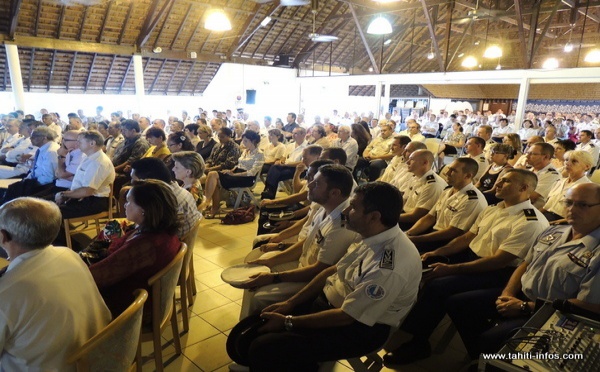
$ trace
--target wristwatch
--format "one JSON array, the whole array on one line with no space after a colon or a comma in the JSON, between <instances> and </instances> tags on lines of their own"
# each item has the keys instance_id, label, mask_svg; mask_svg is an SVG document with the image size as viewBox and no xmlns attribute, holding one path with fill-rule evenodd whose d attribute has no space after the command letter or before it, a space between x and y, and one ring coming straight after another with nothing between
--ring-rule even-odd
<instances>
[{"instance_id":1,"label":"wristwatch","mask_svg":"<svg viewBox=\"0 0 600 372\"><path fill-rule=\"evenodd\" d=\"M285 248L285 244L283 242L279 242L281 243L278 243L277 248L279 250L283 250Z\"/></svg>"},{"instance_id":2,"label":"wristwatch","mask_svg":"<svg viewBox=\"0 0 600 372\"><path fill-rule=\"evenodd\" d=\"M528 315L532 314L531 313L531 311L528 305L528 303L527 301L523 301L520 306L520 310L523 314Z\"/></svg>"},{"instance_id":3,"label":"wristwatch","mask_svg":"<svg viewBox=\"0 0 600 372\"><path fill-rule=\"evenodd\" d=\"M284 327L286 331L292 331L293 329L293 319L292 315L286 315L284 319Z\"/></svg>"},{"instance_id":4,"label":"wristwatch","mask_svg":"<svg viewBox=\"0 0 600 372\"><path fill-rule=\"evenodd\" d=\"M280 274L279 272L275 272L273 276L273 282L274 284L281 283L281 279Z\"/></svg>"}]
</instances>

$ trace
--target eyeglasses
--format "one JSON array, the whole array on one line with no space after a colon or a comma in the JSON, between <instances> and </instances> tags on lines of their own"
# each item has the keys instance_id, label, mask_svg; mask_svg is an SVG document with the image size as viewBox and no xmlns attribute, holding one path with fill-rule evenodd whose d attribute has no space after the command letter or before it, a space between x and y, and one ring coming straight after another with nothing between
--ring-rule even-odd
<instances>
[{"instance_id":1,"label":"eyeglasses","mask_svg":"<svg viewBox=\"0 0 600 372\"><path fill-rule=\"evenodd\" d=\"M574 207L582 209L587 209L596 206L600 205L600 203L590 204L583 202L574 201L569 199L564 199L560 202L567 208Z\"/></svg>"},{"instance_id":2,"label":"eyeglasses","mask_svg":"<svg viewBox=\"0 0 600 372\"><path fill-rule=\"evenodd\" d=\"M526 155L533 156L540 156L543 154L539 153L527 152Z\"/></svg>"},{"instance_id":3,"label":"eyeglasses","mask_svg":"<svg viewBox=\"0 0 600 372\"><path fill-rule=\"evenodd\" d=\"M63 138L62 141L65 142L74 141L78 141L78 139L69 139Z\"/></svg>"}]
</instances>

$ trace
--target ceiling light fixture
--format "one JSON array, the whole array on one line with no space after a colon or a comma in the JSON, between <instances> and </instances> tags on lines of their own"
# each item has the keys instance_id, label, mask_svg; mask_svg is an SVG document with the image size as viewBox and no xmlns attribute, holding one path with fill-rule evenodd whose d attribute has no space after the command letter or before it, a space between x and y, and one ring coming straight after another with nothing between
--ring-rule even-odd
<instances>
[{"instance_id":1,"label":"ceiling light fixture","mask_svg":"<svg viewBox=\"0 0 600 372\"><path fill-rule=\"evenodd\" d=\"M565 44L564 49L563 49L565 53L571 53L569 52L573 51L574 47L572 43L569 42Z\"/></svg>"},{"instance_id":2,"label":"ceiling light fixture","mask_svg":"<svg viewBox=\"0 0 600 372\"><path fill-rule=\"evenodd\" d=\"M380 15L372 20L369 25L367 29L367 34L379 35L383 35L392 33L392 27L389 21Z\"/></svg>"},{"instance_id":3,"label":"ceiling light fixture","mask_svg":"<svg viewBox=\"0 0 600 372\"><path fill-rule=\"evenodd\" d=\"M388 39L384 42L384 46L385 44L386 46L390 44L391 44L392 40L393 39Z\"/></svg>"},{"instance_id":4,"label":"ceiling light fixture","mask_svg":"<svg viewBox=\"0 0 600 372\"><path fill-rule=\"evenodd\" d=\"M260 23L262 27L266 27L268 25L272 18L268 16L266 17L265 17L261 23Z\"/></svg>"},{"instance_id":5,"label":"ceiling light fixture","mask_svg":"<svg viewBox=\"0 0 600 372\"><path fill-rule=\"evenodd\" d=\"M210 10L205 21L204 28L213 31L228 31L232 29L231 23L226 15L223 10L216 9L214 10Z\"/></svg>"},{"instance_id":6,"label":"ceiling light fixture","mask_svg":"<svg viewBox=\"0 0 600 372\"><path fill-rule=\"evenodd\" d=\"M435 58L436 55L433 50L433 43L431 43L430 52L429 54L428 52L427 59L431 60Z\"/></svg>"},{"instance_id":7,"label":"ceiling light fixture","mask_svg":"<svg viewBox=\"0 0 600 372\"><path fill-rule=\"evenodd\" d=\"M471 56L468 56L464 58L461 64L463 67L470 68L476 67L478 64L477 60L475 57Z\"/></svg>"},{"instance_id":8,"label":"ceiling light fixture","mask_svg":"<svg viewBox=\"0 0 600 372\"><path fill-rule=\"evenodd\" d=\"M542 66L543 69L555 69L559 67L559 61L555 58L549 58L545 60Z\"/></svg>"},{"instance_id":9,"label":"ceiling light fixture","mask_svg":"<svg viewBox=\"0 0 600 372\"><path fill-rule=\"evenodd\" d=\"M483 56L486 58L493 59L501 57L503 53L501 48L496 45L492 45L486 49Z\"/></svg>"},{"instance_id":10,"label":"ceiling light fixture","mask_svg":"<svg viewBox=\"0 0 600 372\"><path fill-rule=\"evenodd\" d=\"M584 61L590 63L600 63L600 49L593 49L585 56Z\"/></svg>"}]
</instances>

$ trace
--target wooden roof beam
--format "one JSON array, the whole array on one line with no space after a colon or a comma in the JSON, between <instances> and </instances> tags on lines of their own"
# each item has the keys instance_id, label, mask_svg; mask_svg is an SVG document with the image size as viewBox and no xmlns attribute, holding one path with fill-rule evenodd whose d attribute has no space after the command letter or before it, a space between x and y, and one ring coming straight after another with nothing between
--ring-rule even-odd
<instances>
[{"instance_id":1,"label":"wooden roof beam","mask_svg":"<svg viewBox=\"0 0 600 372\"><path fill-rule=\"evenodd\" d=\"M37 7L37 16L35 20L34 35L36 36L38 35L39 23L40 18L41 20L42 10L42 1L44 0L38 0Z\"/></svg>"},{"instance_id":2,"label":"wooden roof beam","mask_svg":"<svg viewBox=\"0 0 600 372\"><path fill-rule=\"evenodd\" d=\"M294 67L298 68L300 64L307 59L310 54L320 46L323 44L321 43L317 43L313 42L312 45L309 42L310 48L304 48L295 56L294 61ZM335 33L345 26L348 21L343 21L334 27L329 33ZM316 63L318 61L312 61Z\"/></svg>"},{"instance_id":3,"label":"wooden roof beam","mask_svg":"<svg viewBox=\"0 0 600 372\"><path fill-rule=\"evenodd\" d=\"M74 52L73 60L72 61L69 74L66 88L67 92L68 92L70 84L74 70L75 65L78 54L78 52Z\"/></svg>"},{"instance_id":4,"label":"wooden roof beam","mask_svg":"<svg viewBox=\"0 0 600 372\"><path fill-rule=\"evenodd\" d=\"M367 11L356 11L356 13L359 18L372 16L384 13L389 14L422 8L420 2L407 3L399 2L394 2L386 4L365 0L337 0L348 4L349 6L353 4L363 8L372 9ZM433 6L446 4L451 2L454 0L428 0L427 2L428 6ZM349 19L354 18L350 12L333 16L330 20L341 19L339 18Z\"/></svg>"},{"instance_id":5,"label":"wooden roof beam","mask_svg":"<svg viewBox=\"0 0 600 372\"><path fill-rule=\"evenodd\" d=\"M91 75L92 77L93 70L97 56L97 53L94 53L90 67L90 68L87 79L86 78L86 83L84 87L84 91L87 92L88 87L91 80Z\"/></svg>"},{"instance_id":6,"label":"wooden roof beam","mask_svg":"<svg viewBox=\"0 0 600 372\"><path fill-rule=\"evenodd\" d=\"M108 83L110 79L110 76L114 67L114 66L117 56L115 55L112 60L109 68L105 82L103 88L102 92L105 93L106 89L107 89Z\"/></svg>"},{"instance_id":7,"label":"wooden roof beam","mask_svg":"<svg viewBox=\"0 0 600 372\"><path fill-rule=\"evenodd\" d=\"M197 88L199 83L207 69L209 65L209 63L206 63L201 73L198 77L192 91L192 95L194 94Z\"/></svg>"},{"instance_id":8,"label":"wooden roof beam","mask_svg":"<svg viewBox=\"0 0 600 372\"><path fill-rule=\"evenodd\" d=\"M232 43L227 55L229 58L243 46L247 43L262 26L260 22L242 41L239 41L243 36L246 32L244 29L244 34L237 39L236 42ZM280 3L279 1L273 1L269 6L266 11L267 15L265 18L270 17L279 9Z\"/></svg>"},{"instance_id":9,"label":"wooden roof beam","mask_svg":"<svg viewBox=\"0 0 600 372\"><path fill-rule=\"evenodd\" d=\"M21 6L22 2L22 0L11 0L10 9L10 16L9 35L12 39L14 37L18 23L18 19Z\"/></svg>"},{"instance_id":10,"label":"wooden roof beam","mask_svg":"<svg viewBox=\"0 0 600 372\"><path fill-rule=\"evenodd\" d=\"M178 40L184 26L191 12L192 12L193 4L190 4L188 7L183 20L182 20L177 32L173 39L173 40L170 45L170 49L173 49L174 43Z\"/></svg>"},{"instance_id":11,"label":"wooden roof beam","mask_svg":"<svg viewBox=\"0 0 600 372\"><path fill-rule=\"evenodd\" d=\"M600 17L594 15L587 12L583 9L581 8L584 8L588 5L582 2L578 4L578 1L568 0L561 0L562 3L566 5L570 8L575 8L577 5L577 12L582 15L595 22L600 24ZM596 2L594 6L600 6L600 2ZM592 1L588 0L588 3L590 3L590 7L592 7Z\"/></svg>"},{"instance_id":12,"label":"wooden roof beam","mask_svg":"<svg viewBox=\"0 0 600 372\"><path fill-rule=\"evenodd\" d=\"M158 81L160 75L167 61L166 59L162 62L161 66L157 72L157 73L149 89L148 94L151 94L157 81Z\"/></svg>"},{"instance_id":13,"label":"wooden roof beam","mask_svg":"<svg viewBox=\"0 0 600 372\"><path fill-rule=\"evenodd\" d=\"M166 0L158 13L156 11L158 7L159 0L153 0L152 4L145 18L145 21L139 34L136 43L136 47L140 48L145 45L149 38L151 33L156 27L159 21L165 12L168 7L172 6L175 0Z\"/></svg>"},{"instance_id":14,"label":"wooden roof beam","mask_svg":"<svg viewBox=\"0 0 600 372\"><path fill-rule=\"evenodd\" d=\"M530 60L530 67L529 65L530 69L532 64L533 59L537 53L538 50L543 41L544 37L547 33L552 20L555 16L559 6L561 5L561 0L555 0L555 5L551 14L546 21L546 23L542 32L540 36L537 41L533 47Z\"/></svg>"},{"instance_id":15,"label":"wooden roof beam","mask_svg":"<svg viewBox=\"0 0 600 372\"><path fill-rule=\"evenodd\" d=\"M441 73L445 71L444 65L437 40L434 27L432 18L427 5L426 0L420 0L423 8L424 15L427 21L427 25L429 32L433 45L436 56L436 59Z\"/></svg>"},{"instance_id":16,"label":"wooden roof beam","mask_svg":"<svg viewBox=\"0 0 600 372\"><path fill-rule=\"evenodd\" d=\"M48 76L47 87L47 91L51 90L50 89L51 82L53 75L54 65L55 67L56 55L57 52L56 49L53 53L51 62L50 69Z\"/></svg>"},{"instance_id":17,"label":"wooden roof beam","mask_svg":"<svg viewBox=\"0 0 600 372\"><path fill-rule=\"evenodd\" d=\"M28 92L30 92L31 91L32 79L33 68L34 64L35 52L35 48L32 48L31 53L31 57L29 69L28 84Z\"/></svg>"},{"instance_id":18,"label":"wooden roof beam","mask_svg":"<svg viewBox=\"0 0 600 372\"><path fill-rule=\"evenodd\" d=\"M536 34L533 30L537 29L538 22L539 20L539 16L540 2L535 2L533 6L538 11L531 14L531 27L534 29L530 29L528 37L527 46L527 61L526 68L531 68L533 61L533 52Z\"/></svg>"},{"instance_id":19,"label":"wooden roof beam","mask_svg":"<svg viewBox=\"0 0 600 372\"><path fill-rule=\"evenodd\" d=\"M242 25L240 29L241 31L235 39L233 40L231 45L227 52L227 57L230 58L237 49L241 46L240 41L248 31L249 27L256 18L260 5L256 2L253 7L253 11L254 13L251 17L247 17L246 22ZM266 11L269 12L273 9L279 6L279 2L275 2L270 4L270 8ZM256 30L261 27L260 22L255 29ZM252 36L255 31L250 34L250 38ZM247 37L244 42L248 40Z\"/></svg>"},{"instance_id":20,"label":"wooden roof beam","mask_svg":"<svg viewBox=\"0 0 600 372\"><path fill-rule=\"evenodd\" d=\"M164 29L168 22L168 20L171 15L175 1L176 0L173 0L169 5L168 9L166 13L165 19L160 29L154 44L154 47L158 46L159 41L163 33Z\"/></svg>"},{"instance_id":21,"label":"wooden roof beam","mask_svg":"<svg viewBox=\"0 0 600 372\"><path fill-rule=\"evenodd\" d=\"M287 46L287 50L290 51L295 51L302 39L298 38L296 42L292 45L290 47L287 43L292 36L294 36L299 33L304 33L304 30L300 31L299 32L299 27L297 27L291 32L289 32L285 42L280 49L276 55L280 55L283 49ZM308 16L313 14L310 11L306 11L302 17L300 21L304 21ZM298 6L293 16L294 18L300 9Z\"/></svg>"},{"instance_id":22,"label":"wooden roof beam","mask_svg":"<svg viewBox=\"0 0 600 372\"><path fill-rule=\"evenodd\" d=\"M109 18L111 9L113 2L114 1L110 1L107 6L101 26L98 36L96 40L98 43L102 42L102 39L106 25L107 22Z\"/></svg>"},{"instance_id":23,"label":"wooden roof beam","mask_svg":"<svg viewBox=\"0 0 600 372\"><path fill-rule=\"evenodd\" d=\"M129 20L133 9L134 2L132 1L129 6L128 9L127 13L125 17L125 20L123 24L123 28L122 29L117 42L118 45L121 45L122 41L123 38L125 34L125 30L128 22L126 21Z\"/></svg>"},{"instance_id":24,"label":"wooden roof beam","mask_svg":"<svg viewBox=\"0 0 600 372\"><path fill-rule=\"evenodd\" d=\"M520 45L521 54L522 60L522 66L524 69L528 65L527 50L527 46L525 41L524 28L522 21L521 23L522 18L522 14L521 1L519 0L514 0L516 15L517 13L518 26Z\"/></svg>"},{"instance_id":25,"label":"wooden roof beam","mask_svg":"<svg viewBox=\"0 0 600 372\"><path fill-rule=\"evenodd\" d=\"M60 12L59 21L57 25L56 32L57 37L55 38L60 39L61 37L61 33L63 21L64 21L65 13L66 6L62 4Z\"/></svg>"},{"instance_id":26,"label":"wooden roof beam","mask_svg":"<svg viewBox=\"0 0 600 372\"><path fill-rule=\"evenodd\" d=\"M352 4L348 4L350 10L354 19L355 25L358 31L363 44L371 62L371 64L375 73L379 74L380 71L372 52L369 46L359 21L355 10Z\"/></svg>"},{"instance_id":27,"label":"wooden roof beam","mask_svg":"<svg viewBox=\"0 0 600 372\"><path fill-rule=\"evenodd\" d=\"M177 94L180 95L183 90L183 89L191 74L196 64L196 61L194 61L191 65L180 87Z\"/></svg>"},{"instance_id":28,"label":"wooden roof beam","mask_svg":"<svg viewBox=\"0 0 600 372\"><path fill-rule=\"evenodd\" d=\"M167 95L168 91L179 68L182 61L180 60L179 60L171 76L164 92L165 95Z\"/></svg>"},{"instance_id":29,"label":"wooden roof beam","mask_svg":"<svg viewBox=\"0 0 600 372\"><path fill-rule=\"evenodd\" d=\"M122 90L126 81L126 79L131 67L133 64L133 56L132 56L127 67L120 85L119 92L120 94Z\"/></svg>"},{"instance_id":30,"label":"wooden roof beam","mask_svg":"<svg viewBox=\"0 0 600 372\"><path fill-rule=\"evenodd\" d=\"M85 27L87 17L89 12L89 6L85 6L85 8L83 16L81 21L78 35L77 40L81 40L84 30L84 25ZM36 21L36 37L37 35L37 19Z\"/></svg>"}]
</instances>

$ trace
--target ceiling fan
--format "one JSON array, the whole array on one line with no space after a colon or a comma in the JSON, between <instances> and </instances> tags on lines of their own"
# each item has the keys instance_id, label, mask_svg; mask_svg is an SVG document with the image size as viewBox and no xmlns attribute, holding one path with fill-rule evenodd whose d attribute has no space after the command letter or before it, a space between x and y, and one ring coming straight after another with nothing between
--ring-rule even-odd
<instances>
[{"instance_id":1,"label":"ceiling fan","mask_svg":"<svg viewBox=\"0 0 600 372\"><path fill-rule=\"evenodd\" d=\"M474 21L482 19L486 19L496 17L502 15L507 12L498 10L482 8L479 7L479 0L476 1L475 8L468 11L466 16L455 21L452 23L459 24L465 24Z\"/></svg>"},{"instance_id":2,"label":"ceiling fan","mask_svg":"<svg viewBox=\"0 0 600 372\"><path fill-rule=\"evenodd\" d=\"M311 11L313 18L312 28L312 32L308 36L311 41L316 42L330 42L337 41L339 38L336 36L316 33L316 15L318 12L318 0L311 0L310 5L311 3Z\"/></svg>"}]
</instances>

